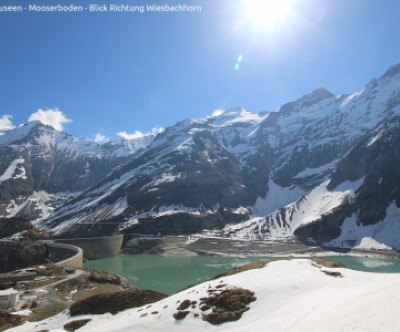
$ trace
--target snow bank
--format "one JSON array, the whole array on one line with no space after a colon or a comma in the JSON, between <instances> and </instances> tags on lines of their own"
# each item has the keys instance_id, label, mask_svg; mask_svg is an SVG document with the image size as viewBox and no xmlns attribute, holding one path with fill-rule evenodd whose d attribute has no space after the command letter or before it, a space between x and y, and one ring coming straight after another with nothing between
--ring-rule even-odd
<instances>
[{"instance_id":1,"label":"snow bank","mask_svg":"<svg viewBox=\"0 0 400 332\"><path fill-rule=\"evenodd\" d=\"M26 173L25 168L21 165L26 161L22 158L17 158L19 159L15 159L13 162L12 161L8 167L0 177L0 184L5 181L12 178L19 178L26 179ZM15 173L17 169L19 169L19 173Z\"/></svg>"},{"instance_id":2,"label":"snow bank","mask_svg":"<svg viewBox=\"0 0 400 332\"><path fill-rule=\"evenodd\" d=\"M301 189L296 187L294 189L281 187L270 180L269 184L270 190L265 199L258 198L254 207L248 207L252 212L253 218L240 224L228 225L223 230L228 233L233 233L235 237L242 239L279 239L292 237L295 229L301 225L310 223L340 205L344 199L352 199L356 190L361 186L364 181L364 177L352 182L347 180L333 190L328 189L329 180L324 182L315 188L305 196L301 197ZM263 233L261 232L262 228L269 230ZM296 196L301 198L294 201ZM278 205L280 201L283 205ZM285 223L281 222L284 218ZM267 215L264 219L263 216Z\"/></svg>"},{"instance_id":3,"label":"snow bank","mask_svg":"<svg viewBox=\"0 0 400 332\"><path fill-rule=\"evenodd\" d=\"M323 244L326 246L350 248L373 249L389 249L393 248L398 249L400 248L400 239L398 235L400 232L400 226L399 222L400 214L400 208L397 207L395 202L392 202L386 210L386 217L381 221L375 224L366 226L358 225L357 220L357 215L356 213L344 220L342 227L341 235L337 238L328 243Z\"/></svg>"}]
</instances>

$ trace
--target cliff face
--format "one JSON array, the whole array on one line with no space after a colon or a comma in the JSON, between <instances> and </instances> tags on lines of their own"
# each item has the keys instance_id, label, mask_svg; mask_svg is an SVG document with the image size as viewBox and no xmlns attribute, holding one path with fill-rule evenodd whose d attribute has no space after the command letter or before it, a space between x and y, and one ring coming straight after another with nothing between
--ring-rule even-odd
<instances>
[{"instance_id":1,"label":"cliff face","mask_svg":"<svg viewBox=\"0 0 400 332\"><path fill-rule=\"evenodd\" d=\"M32 122L0 135L0 199L0 216L9 217L18 216L27 218L31 220L37 220L48 217L52 210L61 205L105 177L116 168L129 161L136 151L144 147L152 140L153 136L130 141L123 140L100 145L88 139L82 138L77 138L38 122Z\"/></svg>"},{"instance_id":2,"label":"cliff face","mask_svg":"<svg viewBox=\"0 0 400 332\"><path fill-rule=\"evenodd\" d=\"M47 256L47 250L45 245L39 243L29 242L8 242L0 241L0 251L3 255L0 255L0 273L12 271L22 268L45 263Z\"/></svg>"},{"instance_id":3,"label":"cliff face","mask_svg":"<svg viewBox=\"0 0 400 332\"><path fill-rule=\"evenodd\" d=\"M18 233L29 230L33 230L35 228L34 227L31 223L31 222L24 218L16 217L14 218L0 218L0 239L7 238L17 233Z\"/></svg>"},{"instance_id":4,"label":"cliff face","mask_svg":"<svg viewBox=\"0 0 400 332\"><path fill-rule=\"evenodd\" d=\"M34 242L36 239L46 237L46 234L40 232L33 226L31 222L23 218L16 217L14 218L0 218L0 239L9 238L15 236L19 238L19 241L4 240L0 240L0 273L7 272L33 265L44 263L48 256L46 246L42 244Z\"/></svg>"},{"instance_id":5,"label":"cliff face","mask_svg":"<svg viewBox=\"0 0 400 332\"><path fill-rule=\"evenodd\" d=\"M372 238L389 246L400 248L400 240L395 238L399 227L398 212L400 205L400 117L396 116L388 120L352 148L338 164L336 169L331 178L328 189L334 190L344 182L362 180L361 186L355 191L354 195L343 201L341 205L318 218L311 223L302 226L296 229L294 234L303 239L314 240L318 245L349 247L360 245L363 238Z\"/></svg>"}]
</instances>

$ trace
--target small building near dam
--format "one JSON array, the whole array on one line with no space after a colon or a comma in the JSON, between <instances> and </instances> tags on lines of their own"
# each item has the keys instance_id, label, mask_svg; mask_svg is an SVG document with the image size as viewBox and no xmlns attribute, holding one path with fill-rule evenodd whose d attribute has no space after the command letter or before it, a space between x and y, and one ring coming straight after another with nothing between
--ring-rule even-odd
<instances>
[{"instance_id":1,"label":"small building near dam","mask_svg":"<svg viewBox=\"0 0 400 332\"><path fill-rule=\"evenodd\" d=\"M5 290L0 290L0 308L5 309L9 308L13 308L18 304L19 300L19 291L12 288Z\"/></svg>"}]
</instances>

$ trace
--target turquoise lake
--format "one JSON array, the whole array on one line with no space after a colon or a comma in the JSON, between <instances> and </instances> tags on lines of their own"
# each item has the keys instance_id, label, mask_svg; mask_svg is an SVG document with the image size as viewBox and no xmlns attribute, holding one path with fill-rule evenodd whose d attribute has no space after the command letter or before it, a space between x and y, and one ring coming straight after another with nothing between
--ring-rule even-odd
<instances>
[{"instance_id":1,"label":"turquoise lake","mask_svg":"<svg viewBox=\"0 0 400 332\"><path fill-rule=\"evenodd\" d=\"M120 275L126 278L135 286L142 289L150 289L168 294L172 294L189 286L205 281L219 273L228 271L234 268L251 262L269 259L265 257L235 258L204 256L184 257L166 257L155 255L144 255L126 255L91 261L84 263L84 268L91 268L106 271ZM376 272L396 273L400 272L400 260L390 259L383 259L360 257L338 256L324 258L345 264L347 268L361 271Z\"/></svg>"}]
</instances>

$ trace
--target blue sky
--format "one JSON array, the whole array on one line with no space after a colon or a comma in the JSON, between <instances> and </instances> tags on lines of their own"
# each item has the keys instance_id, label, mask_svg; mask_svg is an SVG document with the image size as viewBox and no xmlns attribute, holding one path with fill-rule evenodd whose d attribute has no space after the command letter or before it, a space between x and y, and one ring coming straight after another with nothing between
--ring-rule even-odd
<instances>
[{"instance_id":1,"label":"blue sky","mask_svg":"<svg viewBox=\"0 0 400 332\"><path fill-rule=\"evenodd\" d=\"M149 132L154 128L170 126L186 118L199 118L212 114L214 110L241 106L253 112L275 109L321 86L335 94L352 93L360 89L373 77L378 77L389 67L400 62L399 21L400 0L290 0L290 10L269 25L255 24L258 18L248 11L251 0L213 0L159 1L127 0L120 3L135 5L143 5L156 3L173 5L177 3L202 6L201 13L31 13L0 13L0 127L6 123L16 126L31 119L40 118L38 111L57 111L46 115L62 125L63 129L72 135L94 139L98 133L109 139L119 139L117 133ZM55 0L3 0L1 5L56 4ZM59 0L61 4L89 5L89 0ZM105 4L121 2L106 0Z\"/></svg>"}]
</instances>

